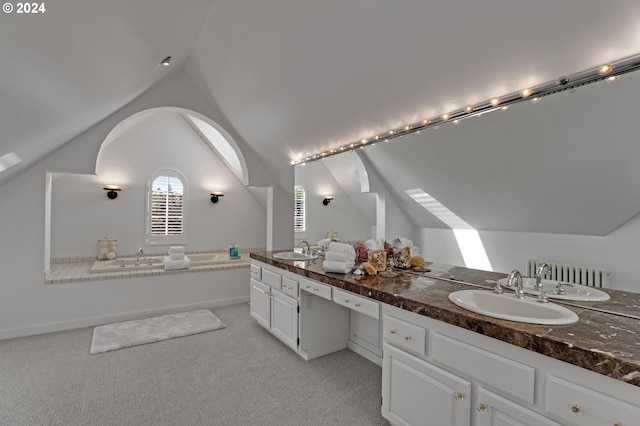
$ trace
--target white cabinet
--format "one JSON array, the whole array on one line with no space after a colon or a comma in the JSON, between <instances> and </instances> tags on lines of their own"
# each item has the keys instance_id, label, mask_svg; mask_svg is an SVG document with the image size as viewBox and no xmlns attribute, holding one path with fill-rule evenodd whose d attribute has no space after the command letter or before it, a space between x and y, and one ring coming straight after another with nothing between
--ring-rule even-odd
<instances>
[{"instance_id":1,"label":"white cabinet","mask_svg":"<svg viewBox=\"0 0 640 426\"><path fill-rule=\"evenodd\" d=\"M270 302L270 287L260 282L253 278L251 278L250 305L250 313L252 317L256 319L259 324L268 329L270 328L270 313L271 309Z\"/></svg>"},{"instance_id":2,"label":"white cabinet","mask_svg":"<svg viewBox=\"0 0 640 426\"><path fill-rule=\"evenodd\" d=\"M602 394L600 391L584 387L552 375L546 377L546 399L545 404L547 412L560 418L565 425L590 426L609 425L620 426L625 425L640 424L640 407L619 400Z\"/></svg>"},{"instance_id":3,"label":"white cabinet","mask_svg":"<svg viewBox=\"0 0 640 426\"><path fill-rule=\"evenodd\" d=\"M297 349L298 343L298 300L288 296L272 288L271 299L271 324L270 328L271 332L286 344L293 349Z\"/></svg>"},{"instance_id":4,"label":"white cabinet","mask_svg":"<svg viewBox=\"0 0 640 426\"><path fill-rule=\"evenodd\" d=\"M297 349L298 341L298 299L286 295L279 290L281 287L282 277L276 272L261 268L261 277L265 282L259 281L253 277L258 275L256 272L257 268L252 268L250 300L251 307L250 312L251 316L256 319L258 323L269 330L276 336L291 348ZM287 283L292 288L292 282Z\"/></svg>"},{"instance_id":5,"label":"white cabinet","mask_svg":"<svg viewBox=\"0 0 640 426\"><path fill-rule=\"evenodd\" d=\"M471 386L470 382L409 354L390 345L384 344L382 391L382 415L394 425L425 425L468 426L470 422L470 404Z\"/></svg>"},{"instance_id":6,"label":"white cabinet","mask_svg":"<svg viewBox=\"0 0 640 426\"><path fill-rule=\"evenodd\" d=\"M351 311L349 320L350 332L348 348L378 365L382 365L382 333L380 315L380 303L374 300L341 289L333 288L333 301L338 304L347 308Z\"/></svg>"},{"instance_id":7,"label":"white cabinet","mask_svg":"<svg viewBox=\"0 0 640 426\"><path fill-rule=\"evenodd\" d=\"M477 426L561 426L560 424L546 418L509 400L480 387L477 396L475 406L477 413Z\"/></svg>"},{"instance_id":8,"label":"white cabinet","mask_svg":"<svg viewBox=\"0 0 640 426\"><path fill-rule=\"evenodd\" d=\"M409 394L415 392L428 393L428 399L445 391L439 385L425 384L427 380L445 382L453 390L461 381L470 383L471 389L470 398L464 398L472 405L468 425L481 426L586 426L605 425L616 426L640 424L640 401L637 387L539 354L534 352L420 315L382 304L384 351L383 374L383 414L392 424L411 425L449 425L447 418L424 421L422 408L414 406L417 400ZM449 416L453 408L442 399L442 412ZM456 378L452 383L441 378ZM434 376L433 370L446 374ZM431 403L422 401L425 407Z\"/></svg>"},{"instance_id":9,"label":"white cabinet","mask_svg":"<svg viewBox=\"0 0 640 426\"><path fill-rule=\"evenodd\" d=\"M303 358L308 360L347 348L349 337L349 310L332 302L332 287L258 261L252 261L251 272L250 313L259 323Z\"/></svg>"}]
</instances>

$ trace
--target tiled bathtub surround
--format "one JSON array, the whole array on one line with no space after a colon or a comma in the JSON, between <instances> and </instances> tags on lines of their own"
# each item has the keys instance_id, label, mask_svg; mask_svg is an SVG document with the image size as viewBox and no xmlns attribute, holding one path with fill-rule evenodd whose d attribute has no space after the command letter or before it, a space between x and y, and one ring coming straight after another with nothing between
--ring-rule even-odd
<instances>
[{"instance_id":1,"label":"tiled bathtub surround","mask_svg":"<svg viewBox=\"0 0 640 426\"><path fill-rule=\"evenodd\" d=\"M130 270L114 272L94 273L90 273L90 269L96 259L95 256L91 257L52 258L49 272L45 274L45 284L59 284L106 280L156 276L170 274L178 274L240 268L248 268L250 264L249 251L263 251L265 248L247 248L240 251L242 260L227 264L213 264L209 265L193 266L188 269L166 271L163 269L152 269ZM194 251L186 254L217 253L227 253L219 251ZM163 256L167 253L157 254L150 254L146 256L151 257ZM135 257L135 254L119 256L119 258L128 257Z\"/></svg>"}]
</instances>

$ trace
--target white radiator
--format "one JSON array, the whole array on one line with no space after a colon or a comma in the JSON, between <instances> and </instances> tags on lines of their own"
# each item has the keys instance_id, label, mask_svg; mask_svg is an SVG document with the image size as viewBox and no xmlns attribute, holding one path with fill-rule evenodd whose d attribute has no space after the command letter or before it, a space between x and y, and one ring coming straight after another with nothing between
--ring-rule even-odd
<instances>
[{"instance_id":1,"label":"white radiator","mask_svg":"<svg viewBox=\"0 0 640 426\"><path fill-rule=\"evenodd\" d=\"M542 263L548 263L551 272L550 276L544 277L549 279L595 287L608 287L608 278L610 271L606 269L594 267L579 266L538 260L527 260L527 276L534 277L538 267Z\"/></svg>"}]
</instances>

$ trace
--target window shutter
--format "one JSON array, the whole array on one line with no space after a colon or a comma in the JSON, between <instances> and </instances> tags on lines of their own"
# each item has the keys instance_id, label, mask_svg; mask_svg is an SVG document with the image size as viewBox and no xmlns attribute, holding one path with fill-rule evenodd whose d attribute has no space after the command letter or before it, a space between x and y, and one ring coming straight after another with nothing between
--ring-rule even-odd
<instances>
[{"instance_id":1,"label":"window shutter","mask_svg":"<svg viewBox=\"0 0 640 426\"><path fill-rule=\"evenodd\" d=\"M294 195L295 199L294 210L294 232L305 232L305 191L302 186L296 185L294 188Z\"/></svg>"},{"instance_id":2,"label":"window shutter","mask_svg":"<svg viewBox=\"0 0 640 426\"><path fill-rule=\"evenodd\" d=\"M151 225L150 229L152 235L182 235L183 231L183 185L180 179L176 177L164 176L160 176L152 182L151 205Z\"/></svg>"}]
</instances>

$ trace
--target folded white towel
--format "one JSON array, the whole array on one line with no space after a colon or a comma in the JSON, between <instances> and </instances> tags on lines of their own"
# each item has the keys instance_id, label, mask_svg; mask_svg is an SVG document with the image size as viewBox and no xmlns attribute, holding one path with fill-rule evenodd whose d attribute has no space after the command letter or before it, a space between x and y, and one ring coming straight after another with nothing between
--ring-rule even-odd
<instances>
[{"instance_id":1,"label":"folded white towel","mask_svg":"<svg viewBox=\"0 0 640 426\"><path fill-rule=\"evenodd\" d=\"M183 246L170 246L168 253L169 255L174 254L184 254L185 251Z\"/></svg>"},{"instance_id":2,"label":"folded white towel","mask_svg":"<svg viewBox=\"0 0 640 426\"><path fill-rule=\"evenodd\" d=\"M328 261L336 261L345 262L348 260L353 261L353 259L351 259L347 253L341 252L331 251L327 251L325 254L325 260Z\"/></svg>"},{"instance_id":3,"label":"folded white towel","mask_svg":"<svg viewBox=\"0 0 640 426\"><path fill-rule=\"evenodd\" d=\"M322 265L324 271L329 272L345 274L350 272L355 263L351 262L329 261L325 260Z\"/></svg>"},{"instance_id":4,"label":"folded white towel","mask_svg":"<svg viewBox=\"0 0 640 426\"><path fill-rule=\"evenodd\" d=\"M190 259L186 256L180 260L171 260L169 256L165 256L163 260L165 271L169 270L188 269L190 266Z\"/></svg>"},{"instance_id":5,"label":"folded white towel","mask_svg":"<svg viewBox=\"0 0 640 426\"><path fill-rule=\"evenodd\" d=\"M348 256L348 260L355 261L356 255L356 254L355 250L353 246L349 244L336 242L331 242L329 246L329 251L339 252L346 253Z\"/></svg>"},{"instance_id":6,"label":"folded white towel","mask_svg":"<svg viewBox=\"0 0 640 426\"><path fill-rule=\"evenodd\" d=\"M184 252L182 253L177 253L169 254L169 256L170 260L181 260L185 258L185 256Z\"/></svg>"}]
</instances>

